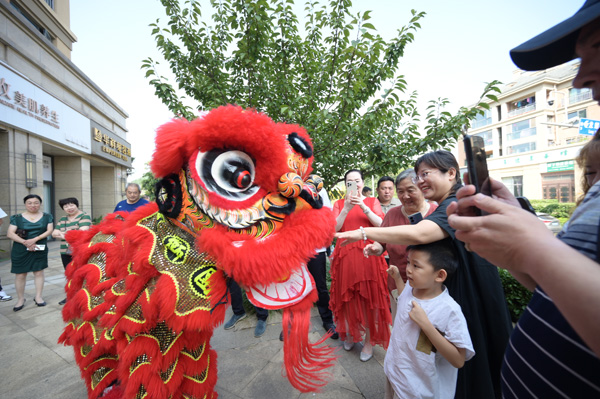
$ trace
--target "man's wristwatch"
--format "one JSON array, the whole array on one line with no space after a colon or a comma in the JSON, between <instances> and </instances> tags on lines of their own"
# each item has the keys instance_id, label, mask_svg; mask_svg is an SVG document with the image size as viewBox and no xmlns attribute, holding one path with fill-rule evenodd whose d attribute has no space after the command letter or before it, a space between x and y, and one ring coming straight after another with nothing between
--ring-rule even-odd
<instances>
[{"instance_id":1,"label":"man's wristwatch","mask_svg":"<svg viewBox=\"0 0 600 399\"><path fill-rule=\"evenodd\" d=\"M530 202L526 197L522 196L518 197L516 197L516 198L520 205L522 209L523 209L537 216L535 209L532 206Z\"/></svg>"}]
</instances>

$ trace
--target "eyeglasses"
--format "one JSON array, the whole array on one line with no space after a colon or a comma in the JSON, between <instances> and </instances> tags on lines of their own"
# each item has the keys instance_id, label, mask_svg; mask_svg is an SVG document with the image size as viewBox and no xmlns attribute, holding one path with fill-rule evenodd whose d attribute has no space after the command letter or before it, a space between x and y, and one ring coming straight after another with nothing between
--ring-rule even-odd
<instances>
[{"instance_id":1,"label":"eyeglasses","mask_svg":"<svg viewBox=\"0 0 600 399\"><path fill-rule=\"evenodd\" d=\"M432 171L425 171L417 175L411 179L413 183L413 184L417 184L419 181L423 181L432 173L439 170L436 169Z\"/></svg>"}]
</instances>

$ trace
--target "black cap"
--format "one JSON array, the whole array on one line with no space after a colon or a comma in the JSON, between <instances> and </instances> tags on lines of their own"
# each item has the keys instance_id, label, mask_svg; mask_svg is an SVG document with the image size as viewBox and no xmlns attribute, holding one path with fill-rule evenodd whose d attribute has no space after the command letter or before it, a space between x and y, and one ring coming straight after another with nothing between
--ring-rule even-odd
<instances>
[{"instance_id":1,"label":"black cap","mask_svg":"<svg viewBox=\"0 0 600 399\"><path fill-rule=\"evenodd\" d=\"M511 58L518 67L524 70L541 70L562 64L576 58L575 49L575 45L580 31L584 26L593 21L600 16L600 0L587 0L584 4L574 15L510 51Z\"/></svg>"}]
</instances>

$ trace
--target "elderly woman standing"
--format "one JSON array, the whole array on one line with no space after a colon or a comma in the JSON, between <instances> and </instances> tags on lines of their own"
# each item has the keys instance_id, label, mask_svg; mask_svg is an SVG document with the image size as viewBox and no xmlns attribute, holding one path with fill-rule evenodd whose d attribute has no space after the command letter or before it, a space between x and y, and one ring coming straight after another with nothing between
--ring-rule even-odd
<instances>
[{"instance_id":1,"label":"elderly woman standing","mask_svg":"<svg viewBox=\"0 0 600 399\"><path fill-rule=\"evenodd\" d=\"M351 245L366 238L385 243L407 245L430 243L450 237L458 256L459 267L455 274L445 282L449 293L461 307L467 322L476 355L459 370L455 398L465 399L472 398L501 398L500 373L502 361L512 326L500 279L496 268L482 258L466 250L463 242L455 238L455 230L449 225L446 209L450 203L456 201L456 191L462 186L459 174L459 166L454 156L448 151L439 150L422 155L415 163L416 176L414 181L421 190L425 198L438 203L438 208L424 220L415 225L393 226L350 231L336 234L336 238L347 240L340 245Z\"/></svg>"},{"instance_id":2,"label":"elderly woman standing","mask_svg":"<svg viewBox=\"0 0 600 399\"><path fill-rule=\"evenodd\" d=\"M360 241L347 246L336 246L331 267L332 284L330 305L333 312L339 334L344 341L344 349L350 351L356 342L360 342L364 333L364 344L360 356L360 361L368 361L372 357L373 345L380 345L387 349L390 335L391 316L389 310L389 298L386 291L387 265L383 257L375 256L365 259L363 252L364 247L373 241ZM338 200L334 205L333 210L337 220L336 231L345 231L372 226L380 226L384 214L378 200L372 197L365 197L361 194L364 184L362 173L354 168L345 174L345 182L355 181L357 186L357 195L347 194L345 199Z\"/></svg>"},{"instance_id":3,"label":"elderly woman standing","mask_svg":"<svg viewBox=\"0 0 600 399\"><path fill-rule=\"evenodd\" d=\"M59 219L52 234L53 237L61 240L61 246L60 248L61 258L65 271L67 266L72 261L72 256L71 249L65 238L67 232L73 230L79 230L84 231L89 229L92 223L91 218L89 215L79 209L79 203L78 199L74 197L59 200L59 206L65 211L66 215ZM63 305L67 302L66 298L59 302L59 305Z\"/></svg>"},{"instance_id":4,"label":"elderly woman standing","mask_svg":"<svg viewBox=\"0 0 600 399\"><path fill-rule=\"evenodd\" d=\"M416 172L411 168L400 173L396 178L395 183L397 195L401 203L401 206L391 208L386 215L381 225L383 227L402 225L410 225L409 215L420 213L423 219L430 215L437 208L437 204L426 201L421 191L413 181L416 179ZM388 244L376 242L365 247L365 253L369 255L381 255L386 249L389 255L390 265L394 265L398 267L403 280L406 282L407 246L400 244ZM392 291L396 289L395 283L392 278L388 276L388 289L391 296ZM392 317L392 322L395 318L396 308L396 302L393 295L391 299Z\"/></svg>"},{"instance_id":5,"label":"elderly woman standing","mask_svg":"<svg viewBox=\"0 0 600 399\"><path fill-rule=\"evenodd\" d=\"M34 303L38 306L47 306L42 296L42 292L44 284L44 269L48 267L48 257L47 238L53 232L53 219L52 215L40 211L42 200L40 196L32 194L26 196L24 200L26 211L21 214L11 216L7 237L14 241L11 253L11 272L15 274L15 287L18 299L13 311L20 311L25 305L24 291L27 273L33 272L36 292Z\"/></svg>"}]
</instances>

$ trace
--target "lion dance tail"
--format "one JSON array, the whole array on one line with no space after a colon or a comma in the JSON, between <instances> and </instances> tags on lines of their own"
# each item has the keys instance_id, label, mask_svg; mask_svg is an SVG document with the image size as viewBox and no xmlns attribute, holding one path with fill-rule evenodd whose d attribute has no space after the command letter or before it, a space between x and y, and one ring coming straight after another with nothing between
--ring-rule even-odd
<instances>
[{"instance_id":1,"label":"lion dance tail","mask_svg":"<svg viewBox=\"0 0 600 399\"><path fill-rule=\"evenodd\" d=\"M323 344L331 335L330 331L313 344L309 340L309 334L311 310L316 294L316 290L309 296L299 303L284 309L283 316L284 352L284 363L287 377L293 387L302 392L315 392L327 384L331 376L329 372L323 371L332 366L336 359L334 353L335 349Z\"/></svg>"}]
</instances>

